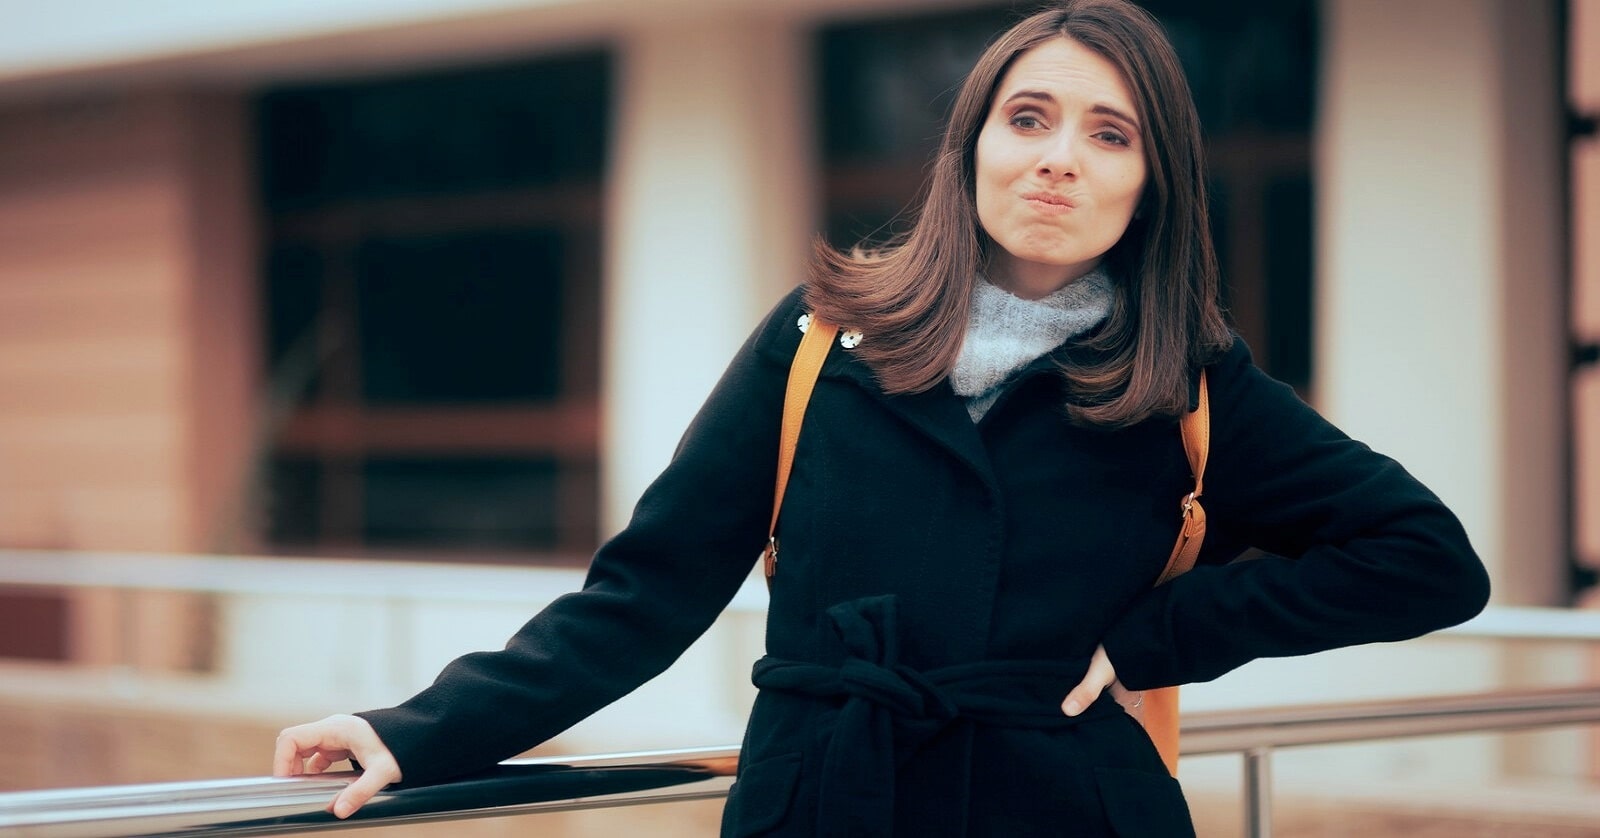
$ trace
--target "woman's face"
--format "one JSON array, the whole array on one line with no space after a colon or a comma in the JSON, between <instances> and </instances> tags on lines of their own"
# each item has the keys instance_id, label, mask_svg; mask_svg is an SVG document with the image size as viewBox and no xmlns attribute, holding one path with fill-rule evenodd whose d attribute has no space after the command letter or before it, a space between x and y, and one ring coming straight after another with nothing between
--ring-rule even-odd
<instances>
[{"instance_id":1,"label":"woman's face","mask_svg":"<svg viewBox=\"0 0 1600 838\"><path fill-rule=\"evenodd\" d=\"M1133 98L1116 67L1095 52L1065 37L1042 43L1018 56L1000 83L977 141L975 156L975 196L980 225L995 243L988 266L990 281L1024 298L1043 297L1090 272L1125 232L1139 202L1147 175L1142 135Z\"/></svg>"}]
</instances>

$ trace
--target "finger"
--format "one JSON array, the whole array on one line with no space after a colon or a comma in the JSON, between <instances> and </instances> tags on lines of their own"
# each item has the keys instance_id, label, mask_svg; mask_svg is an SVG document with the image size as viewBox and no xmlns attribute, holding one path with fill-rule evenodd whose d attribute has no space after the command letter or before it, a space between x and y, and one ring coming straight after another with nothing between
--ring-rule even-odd
<instances>
[{"instance_id":1,"label":"finger","mask_svg":"<svg viewBox=\"0 0 1600 838\"><path fill-rule=\"evenodd\" d=\"M390 768L387 763L381 761L376 765L368 766L360 778L353 782L337 795L333 803L332 810L334 815L341 819L347 818L364 805L376 794L396 778L398 771Z\"/></svg>"},{"instance_id":2,"label":"finger","mask_svg":"<svg viewBox=\"0 0 1600 838\"><path fill-rule=\"evenodd\" d=\"M1066 697L1062 705L1063 712L1069 716L1076 716L1089 706L1114 679L1114 675L1108 659L1098 652L1092 660L1084 678Z\"/></svg>"},{"instance_id":3,"label":"finger","mask_svg":"<svg viewBox=\"0 0 1600 838\"><path fill-rule=\"evenodd\" d=\"M298 745L294 739L290 728L280 732L275 744L272 774L278 777L296 776L303 772L303 763Z\"/></svg>"},{"instance_id":4,"label":"finger","mask_svg":"<svg viewBox=\"0 0 1600 838\"><path fill-rule=\"evenodd\" d=\"M305 769L305 774L317 774L326 771L334 764L350 757L350 751L331 749L329 750L320 750L313 755Z\"/></svg>"},{"instance_id":5,"label":"finger","mask_svg":"<svg viewBox=\"0 0 1600 838\"><path fill-rule=\"evenodd\" d=\"M337 717L331 717L318 722L287 728L280 732L274 755L274 776L293 776L305 773L304 759L320 751L347 750L353 747L343 725L336 721Z\"/></svg>"},{"instance_id":6,"label":"finger","mask_svg":"<svg viewBox=\"0 0 1600 838\"><path fill-rule=\"evenodd\" d=\"M1091 704L1104 688L1105 685L1090 678L1086 678L1067 695L1062 705L1063 712L1068 716L1076 716Z\"/></svg>"}]
</instances>

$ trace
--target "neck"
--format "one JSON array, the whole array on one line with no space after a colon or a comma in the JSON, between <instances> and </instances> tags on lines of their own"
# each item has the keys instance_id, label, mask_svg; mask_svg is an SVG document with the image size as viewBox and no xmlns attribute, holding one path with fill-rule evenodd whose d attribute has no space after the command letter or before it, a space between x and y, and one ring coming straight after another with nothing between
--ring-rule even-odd
<instances>
[{"instance_id":1,"label":"neck","mask_svg":"<svg viewBox=\"0 0 1600 838\"><path fill-rule=\"evenodd\" d=\"M991 283L1017 297L1026 300L1039 300L1049 296L1089 274L1101 264L1099 259L1068 266L1042 265L1035 263L1024 263L1003 253L992 260L986 275Z\"/></svg>"}]
</instances>

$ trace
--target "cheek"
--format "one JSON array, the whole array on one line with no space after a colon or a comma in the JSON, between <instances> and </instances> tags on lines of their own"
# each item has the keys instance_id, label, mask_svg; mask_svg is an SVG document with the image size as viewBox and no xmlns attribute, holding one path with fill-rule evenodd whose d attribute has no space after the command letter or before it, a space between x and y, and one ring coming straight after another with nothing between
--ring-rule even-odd
<instances>
[{"instance_id":1,"label":"cheek","mask_svg":"<svg viewBox=\"0 0 1600 838\"><path fill-rule=\"evenodd\" d=\"M1119 179L1114 183L1104 183L1105 188L1100 194L1099 211L1095 220L1097 227L1109 234L1114 227L1118 237L1124 232L1137 208L1143 185L1142 178Z\"/></svg>"},{"instance_id":2,"label":"cheek","mask_svg":"<svg viewBox=\"0 0 1600 838\"><path fill-rule=\"evenodd\" d=\"M975 146L974 157L974 179L980 188L986 185L992 190L1001 190L1029 170L1027 146L999 131L992 132L987 129L981 133Z\"/></svg>"},{"instance_id":3,"label":"cheek","mask_svg":"<svg viewBox=\"0 0 1600 838\"><path fill-rule=\"evenodd\" d=\"M1145 184L1145 169L1142 165L1132 166L1119 178L1117 191L1119 195L1118 204L1125 205L1132 211L1142 194Z\"/></svg>"},{"instance_id":4,"label":"cheek","mask_svg":"<svg viewBox=\"0 0 1600 838\"><path fill-rule=\"evenodd\" d=\"M975 202L981 228L992 237L1000 211L998 200L1004 189L1004 179L992 143L986 143L987 132L981 134L975 150L974 172Z\"/></svg>"}]
</instances>

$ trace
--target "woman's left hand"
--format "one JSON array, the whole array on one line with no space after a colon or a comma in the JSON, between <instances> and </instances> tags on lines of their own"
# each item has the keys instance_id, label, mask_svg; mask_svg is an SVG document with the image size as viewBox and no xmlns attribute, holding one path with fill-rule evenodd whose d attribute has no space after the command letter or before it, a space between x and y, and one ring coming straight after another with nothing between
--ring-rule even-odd
<instances>
[{"instance_id":1,"label":"woman's left hand","mask_svg":"<svg viewBox=\"0 0 1600 838\"><path fill-rule=\"evenodd\" d=\"M1063 712L1069 716L1076 716L1096 700L1102 691L1110 686L1114 699L1131 711L1138 707L1143 694L1127 691L1117 680L1115 670L1102 644L1096 648L1084 678L1065 698L1062 704Z\"/></svg>"}]
</instances>

